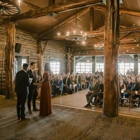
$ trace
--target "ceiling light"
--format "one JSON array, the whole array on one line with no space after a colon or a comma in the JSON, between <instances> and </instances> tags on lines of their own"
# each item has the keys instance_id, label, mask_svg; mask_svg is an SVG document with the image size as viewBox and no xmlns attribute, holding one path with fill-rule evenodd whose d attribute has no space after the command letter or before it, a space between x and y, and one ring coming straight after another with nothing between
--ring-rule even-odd
<instances>
[{"instance_id":1,"label":"ceiling light","mask_svg":"<svg viewBox=\"0 0 140 140\"><path fill-rule=\"evenodd\" d=\"M66 40L68 40L78 42L86 40L86 33L82 32L84 31L79 31L78 29L77 20L78 16L77 18L77 8L76 10L76 29L70 32L67 32L66 35Z\"/></svg>"},{"instance_id":2,"label":"ceiling light","mask_svg":"<svg viewBox=\"0 0 140 140\"><path fill-rule=\"evenodd\" d=\"M58 36L62 35L60 34L62 33L57 33Z\"/></svg>"},{"instance_id":3,"label":"ceiling light","mask_svg":"<svg viewBox=\"0 0 140 140\"><path fill-rule=\"evenodd\" d=\"M83 46L85 43L85 41L82 41Z\"/></svg>"}]
</instances>

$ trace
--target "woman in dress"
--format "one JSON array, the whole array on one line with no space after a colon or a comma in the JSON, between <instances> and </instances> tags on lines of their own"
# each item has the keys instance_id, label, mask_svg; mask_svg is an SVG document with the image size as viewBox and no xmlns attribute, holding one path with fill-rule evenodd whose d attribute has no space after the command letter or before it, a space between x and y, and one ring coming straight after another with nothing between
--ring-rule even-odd
<instances>
[{"instance_id":1,"label":"woman in dress","mask_svg":"<svg viewBox=\"0 0 140 140\"><path fill-rule=\"evenodd\" d=\"M45 71L43 75L43 80L41 88L41 92L40 103L40 116L47 116L51 114L52 114L51 101L51 85L49 79L50 66L49 63L46 63L45 66Z\"/></svg>"}]
</instances>

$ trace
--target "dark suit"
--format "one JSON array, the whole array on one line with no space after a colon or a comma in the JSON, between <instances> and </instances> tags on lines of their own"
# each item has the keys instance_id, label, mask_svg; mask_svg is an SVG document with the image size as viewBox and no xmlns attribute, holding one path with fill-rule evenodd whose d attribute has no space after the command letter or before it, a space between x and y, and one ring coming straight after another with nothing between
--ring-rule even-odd
<instances>
[{"instance_id":1,"label":"dark suit","mask_svg":"<svg viewBox=\"0 0 140 140\"><path fill-rule=\"evenodd\" d=\"M33 109L37 108L36 107L36 101L38 93L37 92L37 86L33 85L36 81L37 83L37 79L36 74L35 72L32 72L32 70L28 70L28 72L27 72L29 76L29 78L33 78L33 79L30 86L29 85L29 90L28 101L27 106L28 104L28 109L31 110L31 101L33 101Z\"/></svg>"},{"instance_id":2,"label":"dark suit","mask_svg":"<svg viewBox=\"0 0 140 140\"><path fill-rule=\"evenodd\" d=\"M91 84L92 85L90 89L91 91L92 89L93 93L89 93L89 91L87 95L86 93L87 102L89 105L92 100L94 96L95 97L96 97L100 89L100 85L99 82L96 82L94 86L93 85L92 81Z\"/></svg>"},{"instance_id":3,"label":"dark suit","mask_svg":"<svg viewBox=\"0 0 140 140\"><path fill-rule=\"evenodd\" d=\"M29 83L30 85L29 81L29 77L27 73L23 70L19 71L16 75L15 84L15 91L17 94L17 114L18 118L25 118L25 105L26 99L29 93Z\"/></svg>"}]
</instances>

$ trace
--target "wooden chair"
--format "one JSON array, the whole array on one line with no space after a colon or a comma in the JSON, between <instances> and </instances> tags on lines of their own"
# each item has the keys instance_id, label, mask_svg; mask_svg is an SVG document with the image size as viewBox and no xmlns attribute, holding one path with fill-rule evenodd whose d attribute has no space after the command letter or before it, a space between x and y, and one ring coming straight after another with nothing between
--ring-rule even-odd
<instances>
[{"instance_id":1,"label":"wooden chair","mask_svg":"<svg viewBox=\"0 0 140 140\"><path fill-rule=\"evenodd\" d=\"M127 103L129 103L129 107L130 105L130 95L129 98L124 97L120 98L120 106L122 107ZM124 91L120 93L122 93L126 92L126 93L130 94L131 91L129 90L122 90ZM126 101L126 102L125 103L125 101Z\"/></svg>"},{"instance_id":2,"label":"wooden chair","mask_svg":"<svg viewBox=\"0 0 140 140\"><path fill-rule=\"evenodd\" d=\"M139 95L140 97L140 91L131 91L130 97L130 101L129 108L131 108L132 107L133 109L133 105L134 103L138 103L139 102L140 104L140 99L133 99L133 95L136 94L134 95Z\"/></svg>"}]
</instances>

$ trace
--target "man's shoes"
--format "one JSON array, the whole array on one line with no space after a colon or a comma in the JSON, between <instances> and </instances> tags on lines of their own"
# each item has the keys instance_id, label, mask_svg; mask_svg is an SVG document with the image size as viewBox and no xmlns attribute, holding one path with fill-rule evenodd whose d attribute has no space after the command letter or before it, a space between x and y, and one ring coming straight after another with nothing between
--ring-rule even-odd
<instances>
[{"instance_id":1,"label":"man's shoes","mask_svg":"<svg viewBox=\"0 0 140 140\"><path fill-rule=\"evenodd\" d=\"M83 107L87 108L91 108L91 106L92 105L88 104Z\"/></svg>"},{"instance_id":2,"label":"man's shoes","mask_svg":"<svg viewBox=\"0 0 140 140\"><path fill-rule=\"evenodd\" d=\"M91 108L91 105L89 103L88 108Z\"/></svg>"},{"instance_id":3,"label":"man's shoes","mask_svg":"<svg viewBox=\"0 0 140 140\"><path fill-rule=\"evenodd\" d=\"M23 117L25 118L21 118L21 121L29 120L29 118Z\"/></svg>"},{"instance_id":4,"label":"man's shoes","mask_svg":"<svg viewBox=\"0 0 140 140\"><path fill-rule=\"evenodd\" d=\"M33 111L39 111L39 109L35 108L34 107Z\"/></svg>"},{"instance_id":5,"label":"man's shoes","mask_svg":"<svg viewBox=\"0 0 140 140\"><path fill-rule=\"evenodd\" d=\"M19 120L22 118L18 117L18 121Z\"/></svg>"},{"instance_id":6,"label":"man's shoes","mask_svg":"<svg viewBox=\"0 0 140 140\"><path fill-rule=\"evenodd\" d=\"M88 104L83 107L88 108Z\"/></svg>"},{"instance_id":7,"label":"man's shoes","mask_svg":"<svg viewBox=\"0 0 140 140\"><path fill-rule=\"evenodd\" d=\"M27 111L29 112L27 113L32 114L32 111L30 110Z\"/></svg>"}]
</instances>

